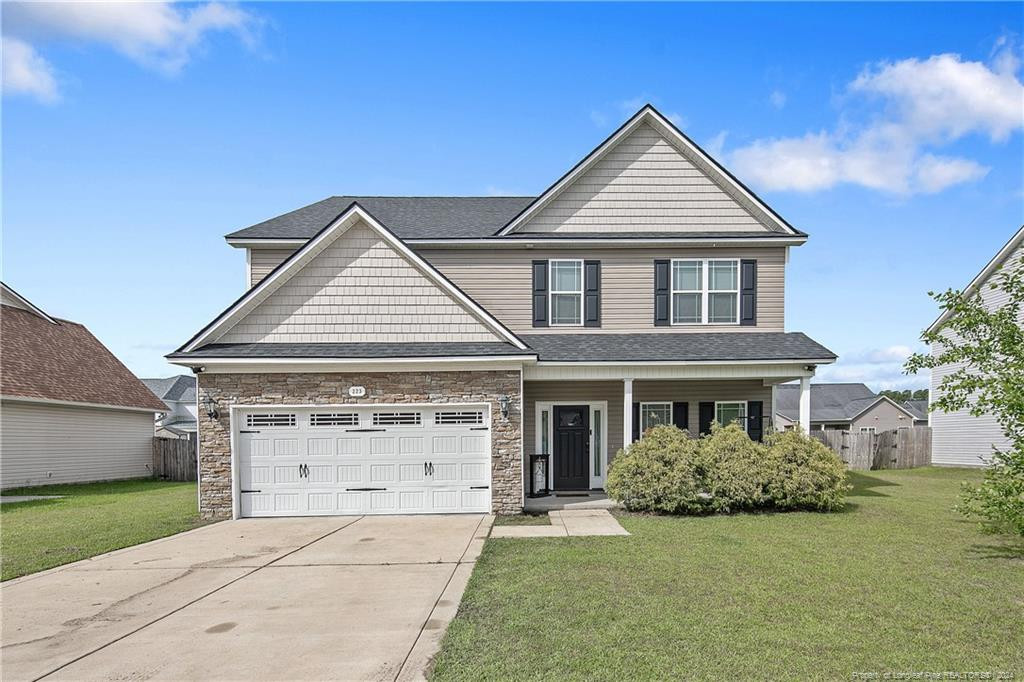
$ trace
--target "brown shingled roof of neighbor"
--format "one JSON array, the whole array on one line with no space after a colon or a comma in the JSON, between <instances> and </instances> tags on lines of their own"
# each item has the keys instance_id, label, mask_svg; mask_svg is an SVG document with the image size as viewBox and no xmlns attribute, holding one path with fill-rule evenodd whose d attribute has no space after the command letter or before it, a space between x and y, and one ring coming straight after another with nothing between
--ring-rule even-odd
<instances>
[{"instance_id":1,"label":"brown shingled roof of neighbor","mask_svg":"<svg viewBox=\"0 0 1024 682\"><path fill-rule=\"evenodd\" d=\"M27 398L167 411L167 406L160 400L98 340L82 324L58 319L56 325L30 311L5 305L0 307L0 396Z\"/></svg>"}]
</instances>

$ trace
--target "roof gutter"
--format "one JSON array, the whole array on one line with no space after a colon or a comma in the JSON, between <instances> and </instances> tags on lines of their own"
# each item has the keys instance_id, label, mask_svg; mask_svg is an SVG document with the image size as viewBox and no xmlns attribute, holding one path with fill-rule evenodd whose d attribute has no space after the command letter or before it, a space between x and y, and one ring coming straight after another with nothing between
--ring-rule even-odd
<instances>
[{"instance_id":1,"label":"roof gutter","mask_svg":"<svg viewBox=\"0 0 1024 682\"><path fill-rule=\"evenodd\" d=\"M567 238L547 238L533 239L513 237L472 239L468 238L442 239L402 239L407 245L417 247L492 248L534 248L538 247L575 248L595 246L622 248L639 248L670 245L680 247L758 246L800 246L808 240L805 236L786 235L778 237L731 237L697 238L676 237L668 238L607 238L589 239L585 237ZM232 247L243 248L302 247L309 239L280 239L276 238L260 239L237 239L227 238L226 242Z\"/></svg>"}]
</instances>

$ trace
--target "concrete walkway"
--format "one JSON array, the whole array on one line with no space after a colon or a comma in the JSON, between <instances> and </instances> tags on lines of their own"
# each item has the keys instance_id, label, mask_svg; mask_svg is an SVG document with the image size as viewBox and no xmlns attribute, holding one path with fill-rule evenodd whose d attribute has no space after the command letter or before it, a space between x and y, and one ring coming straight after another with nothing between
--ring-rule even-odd
<instances>
[{"instance_id":1,"label":"concrete walkway","mask_svg":"<svg viewBox=\"0 0 1024 682\"><path fill-rule=\"evenodd\" d=\"M0 652L4 680L71 679L406 680L421 679L456 609L494 517L479 515L254 519L224 522L3 583L0 592L3 646Z\"/></svg>"},{"instance_id":2,"label":"concrete walkway","mask_svg":"<svg viewBox=\"0 0 1024 682\"><path fill-rule=\"evenodd\" d=\"M580 509L578 510L557 510L548 512L551 525L526 525L494 526L491 531L491 537L498 538L547 537L606 536L630 535L606 509Z\"/></svg>"}]
</instances>

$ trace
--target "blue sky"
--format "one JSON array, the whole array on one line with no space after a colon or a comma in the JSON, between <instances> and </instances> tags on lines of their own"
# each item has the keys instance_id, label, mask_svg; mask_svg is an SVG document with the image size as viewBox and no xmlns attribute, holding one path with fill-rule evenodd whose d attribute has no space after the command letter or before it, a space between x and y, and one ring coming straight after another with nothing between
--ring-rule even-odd
<instances>
[{"instance_id":1,"label":"blue sky","mask_svg":"<svg viewBox=\"0 0 1024 682\"><path fill-rule=\"evenodd\" d=\"M532 194L542 191L646 101L656 104L811 239L792 253L787 275L787 329L804 331L842 355L838 365L819 371L819 379L865 381L873 388L925 386L924 377L902 377L899 364L937 312L926 291L964 286L1024 221L1024 97L1020 65L1021 4L519 4L224 4L107 6L4 3L3 187L2 279L47 311L85 324L140 377L178 373L162 359L242 292L245 255L222 242L225 233L333 194Z\"/></svg>"}]
</instances>

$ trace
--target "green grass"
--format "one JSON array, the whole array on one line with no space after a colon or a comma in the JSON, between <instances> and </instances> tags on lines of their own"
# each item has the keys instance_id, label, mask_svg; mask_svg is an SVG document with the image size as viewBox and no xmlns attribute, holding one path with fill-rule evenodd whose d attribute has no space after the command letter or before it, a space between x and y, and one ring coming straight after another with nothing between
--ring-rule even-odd
<instances>
[{"instance_id":1,"label":"green grass","mask_svg":"<svg viewBox=\"0 0 1024 682\"><path fill-rule=\"evenodd\" d=\"M496 516L494 524L496 526L551 525L550 518L546 513L542 514L527 514Z\"/></svg>"},{"instance_id":2,"label":"green grass","mask_svg":"<svg viewBox=\"0 0 1024 682\"><path fill-rule=\"evenodd\" d=\"M446 633L432 676L434 680L483 679L849 679L855 671L1008 671L1024 677L1024 549L1018 541L984 535L952 510L961 480L977 480L980 474L971 470L926 468L850 475L854 487L845 512L829 514L799 513L704 517L618 516L632 537L489 539L471 577L458 614Z\"/></svg>"},{"instance_id":3,"label":"green grass","mask_svg":"<svg viewBox=\"0 0 1024 682\"><path fill-rule=\"evenodd\" d=\"M0 504L0 553L2 581L180 532L201 525L197 511L196 484L166 482L147 479L71 485L56 485L6 490L2 495L65 495L60 499Z\"/></svg>"}]
</instances>

